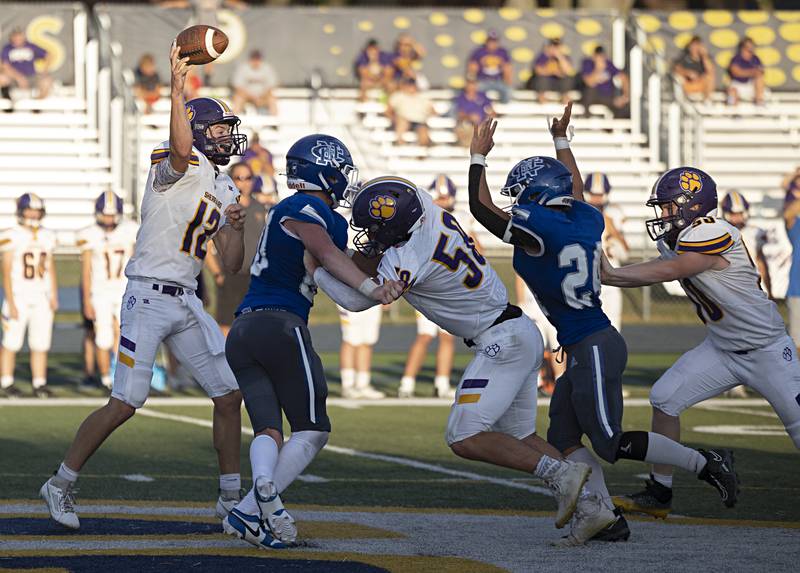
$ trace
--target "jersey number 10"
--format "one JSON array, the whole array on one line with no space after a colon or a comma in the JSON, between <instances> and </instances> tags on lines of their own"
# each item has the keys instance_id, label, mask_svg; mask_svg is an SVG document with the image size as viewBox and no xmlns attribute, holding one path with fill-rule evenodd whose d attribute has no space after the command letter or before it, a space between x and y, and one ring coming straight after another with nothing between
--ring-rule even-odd
<instances>
[{"instance_id":1,"label":"jersey number 10","mask_svg":"<svg viewBox=\"0 0 800 573\"><path fill-rule=\"evenodd\" d=\"M221 217L218 209L212 207L206 218L206 213L209 209L209 205L205 200L201 200L193 218L188 224L184 234L181 247L181 251L202 260L204 259L207 253L205 246L206 240L214 235L218 229ZM202 226L202 232L198 234L197 231Z\"/></svg>"}]
</instances>

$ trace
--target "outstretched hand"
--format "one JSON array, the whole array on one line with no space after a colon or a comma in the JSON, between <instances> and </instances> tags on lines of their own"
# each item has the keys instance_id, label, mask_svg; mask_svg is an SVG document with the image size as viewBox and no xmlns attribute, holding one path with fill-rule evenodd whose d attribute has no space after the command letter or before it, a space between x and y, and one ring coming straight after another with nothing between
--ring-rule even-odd
<instances>
[{"instance_id":1,"label":"outstretched hand","mask_svg":"<svg viewBox=\"0 0 800 573\"><path fill-rule=\"evenodd\" d=\"M497 121L490 117L474 127L472 140L470 146L470 154L478 154L486 156L490 152L494 145L493 136L497 126Z\"/></svg>"},{"instance_id":2,"label":"outstretched hand","mask_svg":"<svg viewBox=\"0 0 800 573\"><path fill-rule=\"evenodd\" d=\"M390 304L399 298L403 293L405 289L405 284L401 281L387 280L373 291L370 297L378 301L382 304Z\"/></svg>"},{"instance_id":3,"label":"outstretched hand","mask_svg":"<svg viewBox=\"0 0 800 573\"><path fill-rule=\"evenodd\" d=\"M565 107L563 115L560 119L553 118L550 128L551 135L554 137L567 137L567 130L568 130L573 102L571 100Z\"/></svg>"},{"instance_id":4,"label":"outstretched hand","mask_svg":"<svg viewBox=\"0 0 800 573\"><path fill-rule=\"evenodd\" d=\"M178 46L176 41L173 41L170 51L171 75L171 84L173 92L178 93L183 93L185 81L189 68L189 57L180 58L180 49Z\"/></svg>"}]
</instances>

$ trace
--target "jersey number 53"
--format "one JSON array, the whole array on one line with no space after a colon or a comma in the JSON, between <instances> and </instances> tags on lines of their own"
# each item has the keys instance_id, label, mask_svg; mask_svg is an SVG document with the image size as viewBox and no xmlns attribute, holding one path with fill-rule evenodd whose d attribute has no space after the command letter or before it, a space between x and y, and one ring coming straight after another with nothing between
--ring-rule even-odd
<instances>
[{"instance_id":1,"label":"jersey number 53","mask_svg":"<svg viewBox=\"0 0 800 573\"><path fill-rule=\"evenodd\" d=\"M431 260L438 263L455 273L463 263L466 267L468 272L462 282L468 289L474 289L479 286L483 278L483 272L480 267L486 263L485 259L477 250L471 237L465 233L456 220L451 214L445 211L442 215L442 222L444 226L457 232L469 252L457 246L451 254L446 251L452 234L441 233Z\"/></svg>"}]
</instances>

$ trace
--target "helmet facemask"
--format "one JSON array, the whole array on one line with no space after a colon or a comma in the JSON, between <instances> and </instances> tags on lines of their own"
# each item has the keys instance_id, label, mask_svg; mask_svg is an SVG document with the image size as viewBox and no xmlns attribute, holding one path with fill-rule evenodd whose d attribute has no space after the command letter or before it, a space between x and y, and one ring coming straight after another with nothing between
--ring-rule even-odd
<instances>
[{"instance_id":1,"label":"helmet facemask","mask_svg":"<svg viewBox=\"0 0 800 573\"><path fill-rule=\"evenodd\" d=\"M19 214L18 212L17 220L20 225L33 229L40 229L45 213L44 209L36 209L29 207L24 209ZM35 211L41 215L37 218L33 218L25 213L30 211Z\"/></svg>"},{"instance_id":2,"label":"helmet facemask","mask_svg":"<svg viewBox=\"0 0 800 573\"><path fill-rule=\"evenodd\" d=\"M197 124L198 129L201 129L205 140L203 152L212 162L218 165L227 165L230 161L231 156L239 156L243 154L247 146L247 135L239 133L238 128L241 121L237 118L230 118L215 122L204 126ZM223 135L213 137L212 132L213 128L219 125L225 125L230 126L229 131Z\"/></svg>"},{"instance_id":3,"label":"helmet facemask","mask_svg":"<svg viewBox=\"0 0 800 573\"><path fill-rule=\"evenodd\" d=\"M645 204L654 208L655 218L646 221L647 232L653 241L664 240L672 247L676 244L678 235L685 228L696 218L697 214L690 212L700 210L700 205L687 206L692 197L687 193L680 193L668 199L658 199L653 197ZM670 214L664 215L664 208L669 206Z\"/></svg>"}]
</instances>

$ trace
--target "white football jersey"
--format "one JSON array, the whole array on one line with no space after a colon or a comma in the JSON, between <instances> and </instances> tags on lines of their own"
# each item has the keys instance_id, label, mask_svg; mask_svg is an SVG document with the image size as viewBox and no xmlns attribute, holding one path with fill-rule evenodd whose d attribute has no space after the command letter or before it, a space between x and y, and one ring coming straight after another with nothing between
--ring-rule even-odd
<instances>
[{"instance_id":1,"label":"white football jersey","mask_svg":"<svg viewBox=\"0 0 800 573\"><path fill-rule=\"evenodd\" d=\"M194 148L186 172L182 174L175 172L168 159L170 142L164 142L151 153L151 166L141 206L141 225L136 238L135 251L125 270L126 277L179 285L189 289L196 289L196 276L201 272L208 242L226 222L224 211L228 206L237 202L239 193L230 177L218 173L215 166L204 155Z\"/></svg>"},{"instance_id":2,"label":"white football jersey","mask_svg":"<svg viewBox=\"0 0 800 573\"><path fill-rule=\"evenodd\" d=\"M711 217L705 217L697 220L679 234L675 250L671 249L662 241L657 242L662 259L674 258L683 253L694 252L711 255L721 255L730 263L727 268L719 271L711 269L690 278L679 280L686 294L695 305L699 316L709 329L709 337L716 347L728 351L740 351L761 348L786 335L785 326L776 306L761 288L759 274L742 240L739 230L725 221Z\"/></svg>"},{"instance_id":3,"label":"white football jersey","mask_svg":"<svg viewBox=\"0 0 800 573\"><path fill-rule=\"evenodd\" d=\"M417 192L424 207L422 226L413 232L409 241L386 250L377 272L384 278L404 281L408 287L404 297L417 310L440 327L458 337L473 339L489 328L506 307L508 300L506 288L491 266L474 248L471 241L452 215L434 204L427 192Z\"/></svg>"},{"instance_id":4,"label":"white football jersey","mask_svg":"<svg viewBox=\"0 0 800 573\"><path fill-rule=\"evenodd\" d=\"M120 298L124 291L127 280L124 274L125 267L133 254L138 229L138 225L132 221L122 221L112 230L107 230L96 223L78 232L76 239L76 243L82 253L91 252L91 292L96 293L107 293L115 298Z\"/></svg>"},{"instance_id":5,"label":"white football jersey","mask_svg":"<svg viewBox=\"0 0 800 573\"><path fill-rule=\"evenodd\" d=\"M22 225L18 225L4 231L0 237L0 251L13 253L13 260L11 270L11 280L14 297L19 298L37 297L51 294L50 265L47 258L52 255L56 242L56 237L54 232L45 228L33 229Z\"/></svg>"},{"instance_id":6,"label":"white football jersey","mask_svg":"<svg viewBox=\"0 0 800 573\"><path fill-rule=\"evenodd\" d=\"M606 224L601 238L604 252L612 265L617 266L626 262L629 253L627 247L618 239L610 233L608 219L621 234L625 219L624 214L618 208L609 206L602 211L606 220Z\"/></svg>"}]
</instances>

